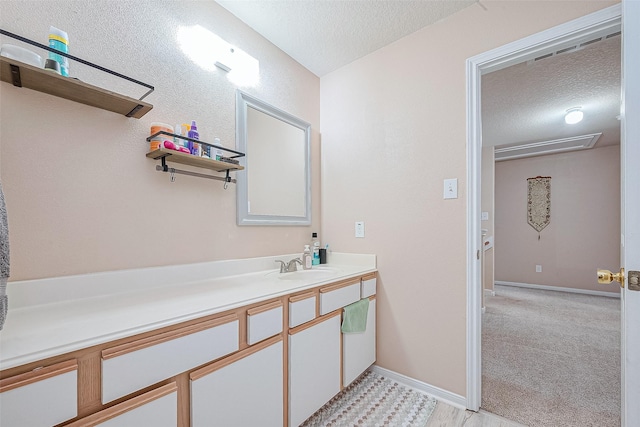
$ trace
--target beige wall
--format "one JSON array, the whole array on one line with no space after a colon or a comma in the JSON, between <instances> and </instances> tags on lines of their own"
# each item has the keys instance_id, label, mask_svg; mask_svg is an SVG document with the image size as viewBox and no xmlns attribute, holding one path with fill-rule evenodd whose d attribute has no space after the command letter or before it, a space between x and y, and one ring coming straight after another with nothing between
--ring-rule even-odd
<instances>
[{"instance_id":1,"label":"beige wall","mask_svg":"<svg viewBox=\"0 0 640 427\"><path fill-rule=\"evenodd\" d=\"M46 43L50 24L69 32L70 53L156 86L155 92L146 99L155 108L139 121L4 83L0 84L1 153L1 178L9 211L11 246L11 280L18 280L110 270L261 256L301 251L319 225L319 79L212 1L99 1L84 2L50 1L0 1L0 24L3 29ZM220 70L206 71L193 64L179 49L176 37L179 26L201 25L260 61L260 83L256 86L241 89L312 124L313 168L313 227L237 227L235 185L224 191L221 182L178 175L175 183L170 183L168 174L155 172L156 162L145 157L150 123L158 120L173 125L197 119L201 139L210 143L217 135L227 147L235 147L235 87ZM140 97L145 91L72 62L70 74L112 90L130 90L127 94ZM285 184L273 191L284 191Z\"/></svg>"},{"instance_id":2,"label":"beige wall","mask_svg":"<svg viewBox=\"0 0 640 427\"><path fill-rule=\"evenodd\" d=\"M574 1L566 2L530 1L504 2L482 1L487 10L476 4L430 27L425 28L321 78L322 188L323 241L342 251L377 253L380 274L377 364L463 396L466 390L466 206L465 60L472 56L608 6L613 2ZM459 199L443 200L443 179L458 177ZM366 235L364 239L354 239L354 223L357 219L365 221Z\"/></svg>"},{"instance_id":3,"label":"beige wall","mask_svg":"<svg viewBox=\"0 0 640 427\"><path fill-rule=\"evenodd\" d=\"M603 148L524 159L496 162L496 281L503 281L612 292L619 293L620 287L612 285L604 286L597 283L596 268L616 270L620 262L620 203L619 146L609 146ZM537 232L526 223L527 184L526 178L538 176L551 176L551 223L542 231L540 241ZM542 265L542 273L535 273L535 264Z\"/></svg>"}]
</instances>

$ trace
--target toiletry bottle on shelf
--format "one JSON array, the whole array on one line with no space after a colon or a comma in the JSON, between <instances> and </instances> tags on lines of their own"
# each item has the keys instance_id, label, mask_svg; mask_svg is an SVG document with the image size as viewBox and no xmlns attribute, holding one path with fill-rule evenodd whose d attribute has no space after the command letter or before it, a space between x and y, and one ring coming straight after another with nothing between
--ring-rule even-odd
<instances>
[{"instance_id":1,"label":"toiletry bottle on shelf","mask_svg":"<svg viewBox=\"0 0 640 427\"><path fill-rule=\"evenodd\" d=\"M320 263L320 254L319 256L320 243L318 239L317 234L315 231L313 234L312 232L312 243L313 247L312 264L315 265L319 265Z\"/></svg>"},{"instance_id":2,"label":"toiletry bottle on shelf","mask_svg":"<svg viewBox=\"0 0 640 427\"><path fill-rule=\"evenodd\" d=\"M68 53L68 45L69 39L67 33L55 27L50 26L49 33L49 46L64 53ZM69 61L67 57L51 52L48 53L49 58L54 60L60 64L60 74L65 77L69 77Z\"/></svg>"},{"instance_id":3,"label":"toiletry bottle on shelf","mask_svg":"<svg viewBox=\"0 0 640 427\"><path fill-rule=\"evenodd\" d=\"M210 154L212 154L211 158L220 161L223 156L223 151L217 148L212 148L213 152ZM216 137L214 139L214 145L219 146L221 146L220 138Z\"/></svg>"},{"instance_id":4,"label":"toiletry bottle on shelf","mask_svg":"<svg viewBox=\"0 0 640 427\"><path fill-rule=\"evenodd\" d=\"M201 156L207 158L211 158L211 147L208 145L200 144L202 153Z\"/></svg>"},{"instance_id":5,"label":"toiletry bottle on shelf","mask_svg":"<svg viewBox=\"0 0 640 427\"><path fill-rule=\"evenodd\" d=\"M190 125L186 124L183 123L181 127L182 132L181 133L182 136L189 137L189 135ZM189 153L193 154L193 142L187 140L183 140L184 146L185 147L189 150Z\"/></svg>"},{"instance_id":6,"label":"toiletry bottle on shelf","mask_svg":"<svg viewBox=\"0 0 640 427\"><path fill-rule=\"evenodd\" d=\"M194 139L198 140L199 138L199 134L197 130L196 120L193 120L191 123L190 129L188 133L188 137ZM201 154L201 145L197 143L193 142L192 145L192 150L191 154L195 155L199 157Z\"/></svg>"},{"instance_id":7,"label":"toiletry bottle on shelf","mask_svg":"<svg viewBox=\"0 0 640 427\"><path fill-rule=\"evenodd\" d=\"M150 129L150 135L153 135L161 131L172 133L175 131L170 125L164 123L156 122L152 122ZM153 138L150 142L150 150L153 151L158 149L164 146L163 142L167 139L167 135L162 134Z\"/></svg>"},{"instance_id":8,"label":"toiletry bottle on shelf","mask_svg":"<svg viewBox=\"0 0 640 427\"><path fill-rule=\"evenodd\" d=\"M312 264L313 264L312 260L312 256L311 252L310 247L309 245L305 245L303 255L302 253L303 269L307 270L312 268Z\"/></svg>"},{"instance_id":9,"label":"toiletry bottle on shelf","mask_svg":"<svg viewBox=\"0 0 640 427\"><path fill-rule=\"evenodd\" d=\"M183 135L182 131L182 127L180 124L176 124L174 130L174 134L178 136L174 136L174 143L179 147L184 147L185 145L185 140L184 140L178 137Z\"/></svg>"}]
</instances>

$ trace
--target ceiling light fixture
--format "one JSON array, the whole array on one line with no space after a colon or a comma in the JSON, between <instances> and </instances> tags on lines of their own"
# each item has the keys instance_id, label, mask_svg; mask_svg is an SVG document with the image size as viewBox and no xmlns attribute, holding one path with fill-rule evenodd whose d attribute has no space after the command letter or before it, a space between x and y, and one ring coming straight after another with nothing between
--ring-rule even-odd
<instances>
[{"instance_id":1,"label":"ceiling light fixture","mask_svg":"<svg viewBox=\"0 0 640 427\"><path fill-rule=\"evenodd\" d=\"M583 112L581 111L581 107L573 107L575 108L568 109L565 116L565 122L568 124L575 124L583 120Z\"/></svg>"}]
</instances>

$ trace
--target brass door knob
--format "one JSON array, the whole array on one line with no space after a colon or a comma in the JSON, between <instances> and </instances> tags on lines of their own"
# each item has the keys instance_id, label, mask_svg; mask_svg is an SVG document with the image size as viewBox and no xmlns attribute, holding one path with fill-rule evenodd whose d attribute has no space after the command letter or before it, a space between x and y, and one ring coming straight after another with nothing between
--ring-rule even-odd
<instances>
[{"instance_id":1,"label":"brass door knob","mask_svg":"<svg viewBox=\"0 0 640 427\"><path fill-rule=\"evenodd\" d=\"M619 282L622 288L624 285L624 270L622 267L618 273L614 273L608 270L602 269L598 269L597 272L598 279L598 283L603 284L609 284L615 281Z\"/></svg>"}]
</instances>

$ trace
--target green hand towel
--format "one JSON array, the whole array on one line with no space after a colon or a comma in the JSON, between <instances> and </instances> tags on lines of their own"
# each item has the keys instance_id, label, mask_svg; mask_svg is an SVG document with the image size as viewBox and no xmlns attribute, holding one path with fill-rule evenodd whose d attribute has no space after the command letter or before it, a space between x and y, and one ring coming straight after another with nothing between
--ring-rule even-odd
<instances>
[{"instance_id":1,"label":"green hand towel","mask_svg":"<svg viewBox=\"0 0 640 427\"><path fill-rule=\"evenodd\" d=\"M369 305L369 299L366 298L344 307L344 315L341 329L342 333L361 333L366 331L367 318Z\"/></svg>"}]
</instances>

